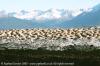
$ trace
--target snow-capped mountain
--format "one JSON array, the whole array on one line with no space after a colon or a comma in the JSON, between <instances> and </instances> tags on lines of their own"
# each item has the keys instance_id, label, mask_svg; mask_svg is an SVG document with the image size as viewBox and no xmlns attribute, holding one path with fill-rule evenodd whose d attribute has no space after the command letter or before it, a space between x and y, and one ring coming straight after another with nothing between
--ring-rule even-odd
<instances>
[{"instance_id":1,"label":"snow-capped mountain","mask_svg":"<svg viewBox=\"0 0 100 66\"><path fill-rule=\"evenodd\" d=\"M69 21L63 22L62 26L64 26L67 27L65 26L69 27L67 26L72 27L81 27L85 26L83 27L90 26L100 26L100 4L98 5L97 5L91 9L87 11L82 13L76 17Z\"/></svg>"},{"instance_id":2,"label":"snow-capped mountain","mask_svg":"<svg viewBox=\"0 0 100 66\"><path fill-rule=\"evenodd\" d=\"M19 19L32 20L51 20L55 19L53 20L58 19L64 19L69 20L78 15L82 13L83 12L79 9L75 10L71 10L57 9L50 9L46 11L36 10L24 11L24 10L16 12L9 13L7 14L3 11L0 12L0 16L3 16L1 17L5 16L9 17L7 16L11 17L14 17Z\"/></svg>"},{"instance_id":3,"label":"snow-capped mountain","mask_svg":"<svg viewBox=\"0 0 100 66\"><path fill-rule=\"evenodd\" d=\"M100 26L100 4L92 8L86 9L69 10L59 9L50 9L46 11L36 10L24 11L24 10L17 12L5 13L5 11L1 11L0 14L0 29L20 29L35 28L61 28L76 27L91 26Z\"/></svg>"}]
</instances>

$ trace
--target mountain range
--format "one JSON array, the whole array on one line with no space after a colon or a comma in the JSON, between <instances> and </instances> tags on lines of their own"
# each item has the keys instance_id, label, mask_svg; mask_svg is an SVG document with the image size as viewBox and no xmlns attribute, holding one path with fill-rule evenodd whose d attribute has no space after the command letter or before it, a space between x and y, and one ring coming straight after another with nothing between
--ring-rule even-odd
<instances>
[{"instance_id":1,"label":"mountain range","mask_svg":"<svg viewBox=\"0 0 100 66\"><path fill-rule=\"evenodd\" d=\"M56 9L50 9L46 11L36 10L24 11L24 10L17 12L5 13L5 11L0 11L0 29L22 29L37 28L65 28L80 27L95 26L100 26L100 4L97 5L92 8L86 9L87 10L82 9L72 10Z\"/></svg>"}]
</instances>

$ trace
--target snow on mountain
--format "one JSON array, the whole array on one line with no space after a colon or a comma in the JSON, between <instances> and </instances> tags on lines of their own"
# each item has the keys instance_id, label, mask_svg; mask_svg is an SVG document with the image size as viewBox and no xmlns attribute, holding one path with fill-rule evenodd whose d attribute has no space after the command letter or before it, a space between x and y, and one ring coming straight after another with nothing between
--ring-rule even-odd
<instances>
[{"instance_id":1,"label":"snow on mountain","mask_svg":"<svg viewBox=\"0 0 100 66\"><path fill-rule=\"evenodd\" d=\"M58 19L63 17L64 16L60 14L62 13L58 10L56 9L53 9L45 11L40 15L35 18L38 20L52 19Z\"/></svg>"},{"instance_id":2,"label":"snow on mountain","mask_svg":"<svg viewBox=\"0 0 100 66\"><path fill-rule=\"evenodd\" d=\"M39 20L43 20L50 19L48 20L57 19L64 19L68 20L73 18L75 16L80 15L78 14L83 13L79 10L75 11L77 10L73 11L69 10L65 10L61 9L62 10L58 9L50 9L46 11L34 10L30 11L26 11L25 13L25 10L23 15L23 11L22 11L18 13L14 14L14 17L22 19L28 19L32 20L31 19Z\"/></svg>"},{"instance_id":3,"label":"snow on mountain","mask_svg":"<svg viewBox=\"0 0 100 66\"><path fill-rule=\"evenodd\" d=\"M33 10L29 11L27 11L21 10L23 11L16 12L11 15L11 16L16 18L29 20L34 18L35 17L39 14L38 11Z\"/></svg>"},{"instance_id":4,"label":"snow on mountain","mask_svg":"<svg viewBox=\"0 0 100 66\"><path fill-rule=\"evenodd\" d=\"M37 10L24 11L24 10L16 12L6 13L5 11L1 11L0 14L0 29L21 29L36 28L63 28L76 27L91 26L100 26L100 5L98 5L92 8L86 9L67 10L61 9L50 9L45 11Z\"/></svg>"},{"instance_id":5,"label":"snow on mountain","mask_svg":"<svg viewBox=\"0 0 100 66\"><path fill-rule=\"evenodd\" d=\"M82 12L84 13L82 13L76 17L69 21L67 21L63 22L62 26L66 27L70 26L68 27L81 27L86 26L84 27L89 26L100 26L100 5L98 5L94 7L86 10L84 11Z\"/></svg>"},{"instance_id":6,"label":"snow on mountain","mask_svg":"<svg viewBox=\"0 0 100 66\"><path fill-rule=\"evenodd\" d=\"M37 10L32 10L24 11L24 10L16 12L6 13L3 11L0 12L0 17L6 17L4 16L9 17L7 16L12 17L14 17L19 19L32 20L51 20L60 19L64 19L68 20L72 19L72 18L77 16L78 15L82 13L83 12L79 9L75 10L71 10L57 9L50 9L45 11Z\"/></svg>"}]
</instances>

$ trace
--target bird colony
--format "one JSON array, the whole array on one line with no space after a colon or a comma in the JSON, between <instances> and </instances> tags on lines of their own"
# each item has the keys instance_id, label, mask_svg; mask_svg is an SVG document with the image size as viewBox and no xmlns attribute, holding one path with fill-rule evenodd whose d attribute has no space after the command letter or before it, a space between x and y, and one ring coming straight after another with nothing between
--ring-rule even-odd
<instances>
[{"instance_id":1,"label":"bird colony","mask_svg":"<svg viewBox=\"0 0 100 66\"><path fill-rule=\"evenodd\" d=\"M92 27L88 27L90 28L78 28L62 29L34 29L36 28L32 29L24 29L16 30L18 29L4 30L0 30L0 47L5 47L11 49L18 49L23 48L36 49L42 47L46 48L47 49L53 49L60 50L64 47L70 45L85 45L83 44L89 45L100 46L100 28Z\"/></svg>"}]
</instances>

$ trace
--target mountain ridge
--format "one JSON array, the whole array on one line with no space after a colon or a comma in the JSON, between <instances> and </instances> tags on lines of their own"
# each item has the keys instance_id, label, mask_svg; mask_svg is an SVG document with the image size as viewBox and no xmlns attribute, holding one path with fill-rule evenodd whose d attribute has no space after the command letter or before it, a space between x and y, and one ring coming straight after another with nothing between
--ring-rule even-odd
<instances>
[{"instance_id":1,"label":"mountain ridge","mask_svg":"<svg viewBox=\"0 0 100 66\"><path fill-rule=\"evenodd\" d=\"M13 15L17 13L9 13L8 15L3 12L0 12L1 16L0 14L0 29L23 29L38 28L64 28L77 27L92 26L100 26L100 4L98 5L97 5L92 8L86 11L80 10L79 9L79 13L75 16L75 13L73 16L73 12L69 11L59 10L55 9L49 10L45 12L41 11L40 10L38 15L36 12L38 12L34 10L29 12L32 12L30 13L26 11L22 11L22 13L18 13L21 18L15 17L17 15ZM41 16L41 19L39 20L35 20L37 19L33 18L33 16L36 17L40 18ZM59 15L61 14L64 16ZM25 19L28 18L30 19Z\"/></svg>"}]
</instances>

